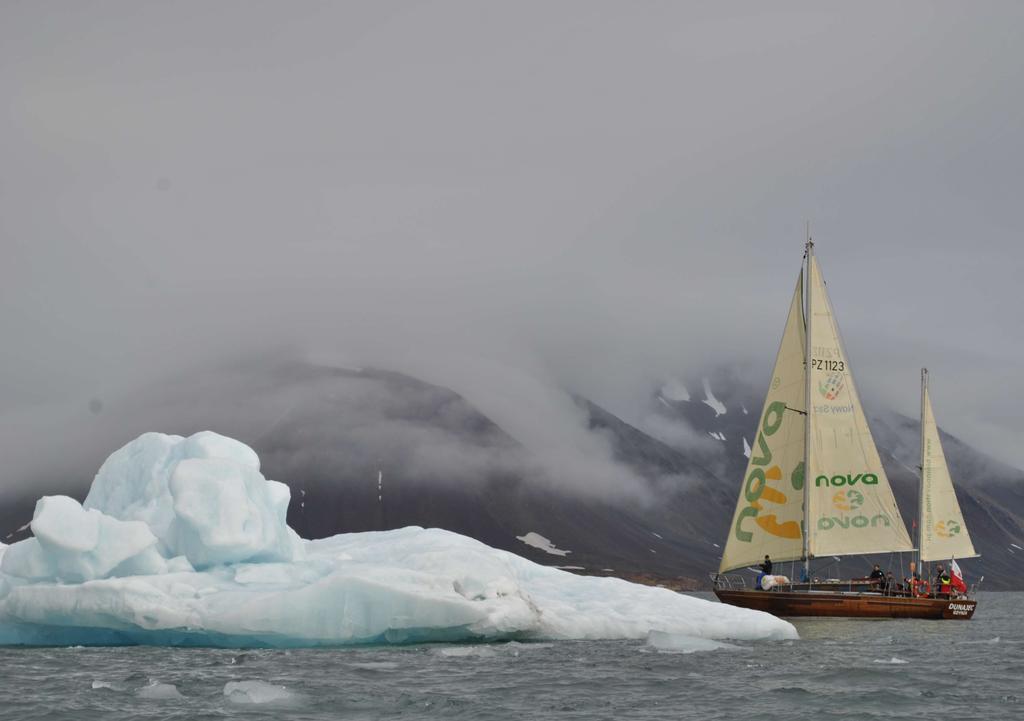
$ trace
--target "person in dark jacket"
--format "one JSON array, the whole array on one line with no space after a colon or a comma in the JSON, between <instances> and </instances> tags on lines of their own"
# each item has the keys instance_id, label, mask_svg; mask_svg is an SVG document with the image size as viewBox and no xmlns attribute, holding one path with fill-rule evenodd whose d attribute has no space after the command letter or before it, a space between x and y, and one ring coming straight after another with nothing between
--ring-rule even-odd
<instances>
[{"instance_id":1,"label":"person in dark jacket","mask_svg":"<svg viewBox=\"0 0 1024 721\"><path fill-rule=\"evenodd\" d=\"M885 573L881 571L880 566L876 563L873 569L869 576L872 585L877 585L879 589L884 590L886 584Z\"/></svg>"},{"instance_id":2,"label":"person in dark jacket","mask_svg":"<svg viewBox=\"0 0 1024 721\"><path fill-rule=\"evenodd\" d=\"M761 565L760 563L760 568L763 574L767 575L771 575L773 566L772 562L770 559L769 555L765 554L764 561Z\"/></svg>"}]
</instances>

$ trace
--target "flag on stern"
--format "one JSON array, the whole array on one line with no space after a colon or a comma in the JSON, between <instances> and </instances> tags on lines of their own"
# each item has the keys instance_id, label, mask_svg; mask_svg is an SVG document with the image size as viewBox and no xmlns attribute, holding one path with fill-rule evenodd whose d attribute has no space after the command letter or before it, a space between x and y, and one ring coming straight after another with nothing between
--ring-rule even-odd
<instances>
[{"instance_id":1,"label":"flag on stern","mask_svg":"<svg viewBox=\"0 0 1024 721\"><path fill-rule=\"evenodd\" d=\"M955 559L952 559L950 566L951 584L955 590L961 593L966 593L967 587L963 579L963 575L961 570Z\"/></svg>"}]
</instances>

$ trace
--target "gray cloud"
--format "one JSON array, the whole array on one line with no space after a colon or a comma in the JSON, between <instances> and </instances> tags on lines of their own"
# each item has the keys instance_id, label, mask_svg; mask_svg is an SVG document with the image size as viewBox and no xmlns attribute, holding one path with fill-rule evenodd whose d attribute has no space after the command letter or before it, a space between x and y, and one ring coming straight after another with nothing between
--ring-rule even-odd
<instances>
[{"instance_id":1,"label":"gray cloud","mask_svg":"<svg viewBox=\"0 0 1024 721\"><path fill-rule=\"evenodd\" d=\"M405 371L457 389L551 465L614 488L624 478L601 437L587 432L567 392L582 393L640 426L651 422L649 392L671 374L740 359L766 377L800 261L804 218L809 218L861 389L870 400L915 415L918 367L931 367L937 413L948 430L1010 462L1024 426L1016 368L1024 347L1017 277L1024 255L1019 242L1024 58L1017 36L1024 11L1018 4L791 5L771 12L759 5L587 3L279 4L6 4L0 11L0 251L1 420L12 446L65 412L140 386L181 370L283 347Z\"/></svg>"}]
</instances>

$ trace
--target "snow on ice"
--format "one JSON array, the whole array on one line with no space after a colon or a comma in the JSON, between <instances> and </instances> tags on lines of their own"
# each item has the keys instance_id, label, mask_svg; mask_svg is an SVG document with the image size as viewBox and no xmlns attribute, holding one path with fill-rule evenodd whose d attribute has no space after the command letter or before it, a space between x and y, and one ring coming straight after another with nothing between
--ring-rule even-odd
<instances>
[{"instance_id":1,"label":"snow on ice","mask_svg":"<svg viewBox=\"0 0 1024 721\"><path fill-rule=\"evenodd\" d=\"M102 466L83 505L62 495L41 498L30 525L34 537L0 548L0 645L99 645L138 644L284 647L445 641L645 638L652 630L703 639L795 639L794 626L768 615L613 578L588 577L541 565L445 530L410 527L392 531L345 534L304 542L285 523L290 489L261 475L257 454L239 442L207 431L187 438L149 433L116 451ZM173 695L163 684L144 693L149 698ZM254 686L234 690L239 696L263 694Z\"/></svg>"}]
</instances>

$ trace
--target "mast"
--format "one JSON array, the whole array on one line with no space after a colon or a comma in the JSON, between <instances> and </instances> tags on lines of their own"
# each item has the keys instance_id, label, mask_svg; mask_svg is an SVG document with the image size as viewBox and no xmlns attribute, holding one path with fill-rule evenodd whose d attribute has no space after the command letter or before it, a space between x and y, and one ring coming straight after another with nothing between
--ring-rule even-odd
<instances>
[{"instance_id":1,"label":"mast","mask_svg":"<svg viewBox=\"0 0 1024 721\"><path fill-rule=\"evenodd\" d=\"M808 583L810 583L810 548L809 539L811 528L811 522L808 515L809 505L810 479L811 385L811 328L812 316L811 293L811 262L813 254L813 242L810 235L808 220L807 225L807 237L805 249L805 261L806 267L804 275L805 311L805 337L804 360L805 390L804 439L803 530L803 550L804 570Z\"/></svg>"},{"instance_id":2,"label":"mast","mask_svg":"<svg viewBox=\"0 0 1024 721\"><path fill-rule=\"evenodd\" d=\"M917 560L918 572L920 572L922 551L921 546L922 533L924 518L924 508L925 496L924 492L925 474L925 408L928 380L928 372L926 368L921 368L921 399L920 422L920 453L919 480L919 497L917 523Z\"/></svg>"}]
</instances>

